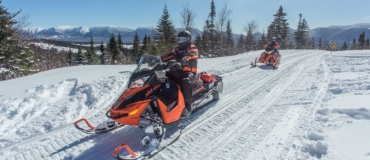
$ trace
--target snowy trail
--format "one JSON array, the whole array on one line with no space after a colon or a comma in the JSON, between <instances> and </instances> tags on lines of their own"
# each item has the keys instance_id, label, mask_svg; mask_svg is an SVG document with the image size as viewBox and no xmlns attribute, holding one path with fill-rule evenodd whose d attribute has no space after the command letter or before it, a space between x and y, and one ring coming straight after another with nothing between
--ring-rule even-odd
<instances>
[{"instance_id":1,"label":"snowy trail","mask_svg":"<svg viewBox=\"0 0 370 160\"><path fill-rule=\"evenodd\" d=\"M248 63L257 55L247 55L240 59L235 59L217 65L224 66L231 66L231 68L210 69L208 70L222 76L224 84L224 92L219 100L199 110L179 123L170 124L169 129L183 129L180 139L152 158L154 159L242 159L297 159L303 149L305 138L311 133L313 124L317 122L317 109L324 105L324 99L328 97L327 92L332 82L331 69L337 67L327 63L328 51L309 50L296 52L290 50L288 54L283 54L282 62L277 70L263 65L252 69ZM122 143L138 141L141 130L134 127L126 126L116 131L102 135L88 135L77 130L71 125L60 124L59 128L48 131L38 137L24 135L24 141L20 143L18 139L14 139L14 144L0 147L0 155L12 159L115 159L112 155L113 150ZM35 95L53 94L55 98L48 101L37 101L40 97L30 97L21 105L33 105L40 106L48 104L63 111L63 107L55 103L66 103L72 98L77 98L72 105L76 106L77 113L74 117L88 115L93 124L106 119L104 114L121 90L130 74L126 74L122 77L112 77L103 79L104 83L97 83L93 85L85 84L78 84L78 80L71 79L51 88L44 93ZM42 107L31 114L27 114L26 108L19 107L20 114L14 117L17 123L27 129L27 127L42 120L42 114L53 114L54 112L46 107ZM1 132L8 135L19 133L19 128L0 128ZM360 83L368 83L366 79L340 83L349 87ZM63 117L62 120L71 121L67 117ZM11 140L3 143L10 144ZM362 121L353 121L357 123Z\"/></svg>"},{"instance_id":2,"label":"snowy trail","mask_svg":"<svg viewBox=\"0 0 370 160\"><path fill-rule=\"evenodd\" d=\"M252 130L248 127L252 124L259 124L256 120L265 121L269 119L261 118L261 116L269 115L264 112L271 104L284 89L286 87L296 78L305 67L300 67L300 70L293 72L291 70L297 69L299 62L313 55L307 54L304 56L300 55L293 60L293 63L286 63L290 65L281 65L279 69L274 71L271 75L267 75L259 70L255 73L249 74L236 74L231 79L235 78L238 85L245 84L244 86L238 86L239 90L232 91L224 97L214 106L209 110L216 111L214 112L210 112L210 116L201 116L204 117L208 117L210 118L197 120L193 122L188 126L190 130L185 130L180 141L186 141L184 142L173 144L173 148L182 148L178 145L189 144L189 146L183 146L190 149L189 151L185 150L180 152L179 155L167 154L172 156L170 157L165 157L173 159L177 157L197 159L204 157L211 159L227 158L239 158L237 157L230 157L224 158L221 153L221 157L213 157L211 153L220 153L224 151L231 150L237 149L235 143L242 141L238 139L247 139L251 137L242 137L247 134L242 132ZM289 74L291 73L295 73L284 86L276 89L276 78L290 77L284 74ZM245 151L248 148L253 148L253 145L239 148ZM248 101L252 101L251 107L244 106ZM314 61L307 60L304 64L306 65L310 64ZM254 75L253 80L249 79L250 75ZM194 135L187 138L187 133ZM166 155L166 152L162 152L161 155ZM265 90L271 90L270 94ZM191 156L183 153L191 153ZM200 145L202 148L195 147ZM195 128L192 124L197 125ZM283 82L286 80L278 80ZM259 73L260 77L256 74Z\"/></svg>"}]
</instances>

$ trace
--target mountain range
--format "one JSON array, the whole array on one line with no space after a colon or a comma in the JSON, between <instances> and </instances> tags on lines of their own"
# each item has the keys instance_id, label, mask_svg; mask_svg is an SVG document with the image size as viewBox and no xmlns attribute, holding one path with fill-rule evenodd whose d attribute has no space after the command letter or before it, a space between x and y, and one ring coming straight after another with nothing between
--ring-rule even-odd
<instances>
[{"instance_id":1,"label":"mountain range","mask_svg":"<svg viewBox=\"0 0 370 160\"><path fill-rule=\"evenodd\" d=\"M136 29L130 29L125 27L109 26L105 26L93 27L89 28L81 26L56 26L58 27L47 28L49 29L37 28L32 28L23 30L23 33L28 34L35 38L46 39L52 39L64 41L77 42L89 42L92 36L95 42L105 41L105 42L109 41L111 33L113 33L117 39L118 34L120 34L122 39L125 43L132 43L136 32L141 40L145 37L145 35L153 37L159 33L154 27L140 27ZM195 28L191 31L193 38L197 35L201 35L203 33L199 30ZM176 28L177 33L185 29L183 28Z\"/></svg>"},{"instance_id":2,"label":"mountain range","mask_svg":"<svg viewBox=\"0 0 370 160\"><path fill-rule=\"evenodd\" d=\"M94 42L106 41L106 43L109 39L112 32L116 37L119 33L121 35L122 39L125 43L132 43L135 34L137 33L140 39L144 38L145 35L153 37L159 33L154 27L140 27L136 29L132 29L124 27L110 26L105 26L91 27L89 28L81 26L58 26L54 27L45 29L41 28L31 28L23 30L23 33L27 33L31 35L35 38L52 39L64 41L79 42L89 42L92 35ZM370 23L361 23L352 25L336 26L322 27L311 29L309 32L310 37L314 36L314 37L317 42L320 38L324 44L335 42L339 45L342 45L346 40L347 44L352 43L353 39L358 40L359 36L362 32L365 32L365 37L370 34ZM191 33L194 38L197 35L201 35L202 31L196 28L194 28ZM290 29L291 36L293 37L295 29ZM176 31L179 32L185 28L176 28ZM240 34L235 34L234 37L238 38ZM261 33L256 33L256 35L261 35Z\"/></svg>"}]
</instances>

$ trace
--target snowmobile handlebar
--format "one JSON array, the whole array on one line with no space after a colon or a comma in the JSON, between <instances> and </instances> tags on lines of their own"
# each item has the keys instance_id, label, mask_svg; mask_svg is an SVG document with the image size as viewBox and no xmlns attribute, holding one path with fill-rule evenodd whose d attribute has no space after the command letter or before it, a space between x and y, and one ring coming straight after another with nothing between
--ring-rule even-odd
<instances>
[{"instance_id":1,"label":"snowmobile handlebar","mask_svg":"<svg viewBox=\"0 0 370 160\"><path fill-rule=\"evenodd\" d=\"M163 69L167 71L172 70L176 71L177 70L182 70L182 66L180 62L178 62L175 60L170 60L166 62L165 61L165 65Z\"/></svg>"}]
</instances>

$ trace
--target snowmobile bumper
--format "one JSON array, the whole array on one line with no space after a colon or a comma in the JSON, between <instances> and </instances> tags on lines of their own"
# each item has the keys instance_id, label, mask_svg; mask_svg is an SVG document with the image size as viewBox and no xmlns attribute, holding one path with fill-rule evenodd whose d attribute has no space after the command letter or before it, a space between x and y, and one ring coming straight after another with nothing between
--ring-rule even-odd
<instances>
[{"instance_id":1,"label":"snowmobile bumper","mask_svg":"<svg viewBox=\"0 0 370 160\"><path fill-rule=\"evenodd\" d=\"M118 152L123 148L125 148L130 155L133 156L133 160L134 159L138 158L138 154L137 154L131 150L131 149L127 144L123 144L119 146L113 151L112 155L117 159L120 160L127 160L127 158L123 158L118 155Z\"/></svg>"},{"instance_id":2,"label":"snowmobile bumper","mask_svg":"<svg viewBox=\"0 0 370 160\"><path fill-rule=\"evenodd\" d=\"M111 120L109 121L105 121L103 125L101 124L98 125L98 127L91 125L87 119L86 118L82 118L74 122L74 126L79 130L85 133L92 134L97 134L106 133L106 132L114 130L120 127L124 126L125 125L119 124ZM80 121L84 121L89 128L90 129L86 129L79 126L78 123L82 122Z\"/></svg>"},{"instance_id":3,"label":"snowmobile bumper","mask_svg":"<svg viewBox=\"0 0 370 160\"><path fill-rule=\"evenodd\" d=\"M74 122L74 126L79 130L86 133L95 133L95 131L96 127L90 124L87 119L83 118L80 119ZM86 125L91 129L86 129L82 128L79 126L78 125L79 122L83 121L87 124Z\"/></svg>"}]
</instances>

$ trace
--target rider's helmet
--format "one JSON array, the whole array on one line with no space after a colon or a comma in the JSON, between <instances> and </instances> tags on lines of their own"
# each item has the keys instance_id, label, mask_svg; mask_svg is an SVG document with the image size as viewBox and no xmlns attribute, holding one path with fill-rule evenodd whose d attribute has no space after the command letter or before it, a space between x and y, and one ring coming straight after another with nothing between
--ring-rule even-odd
<instances>
[{"instance_id":1,"label":"rider's helmet","mask_svg":"<svg viewBox=\"0 0 370 160\"><path fill-rule=\"evenodd\" d=\"M177 40L178 46L180 48L185 48L191 44L191 33L189 31L185 30L183 32L182 30L179 34L178 32Z\"/></svg>"},{"instance_id":2,"label":"rider's helmet","mask_svg":"<svg viewBox=\"0 0 370 160\"><path fill-rule=\"evenodd\" d=\"M274 41L276 41L276 37L272 37L272 41L276 42Z\"/></svg>"}]
</instances>

